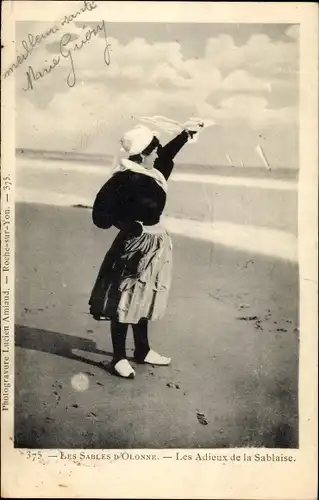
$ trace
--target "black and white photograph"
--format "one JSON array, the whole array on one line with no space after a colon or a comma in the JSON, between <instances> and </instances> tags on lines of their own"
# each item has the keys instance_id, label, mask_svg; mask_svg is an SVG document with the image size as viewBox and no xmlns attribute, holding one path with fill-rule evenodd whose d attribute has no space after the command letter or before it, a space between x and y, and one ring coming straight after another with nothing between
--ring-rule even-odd
<instances>
[{"instance_id":1,"label":"black and white photograph","mask_svg":"<svg viewBox=\"0 0 319 500\"><path fill-rule=\"evenodd\" d=\"M29 1L4 2L2 27L1 134L1 495L6 498L202 498L259 500L314 499L317 486L318 250L318 26L314 4L243 2Z\"/></svg>"},{"instance_id":2,"label":"black and white photograph","mask_svg":"<svg viewBox=\"0 0 319 500\"><path fill-rule=\"evenodd\" d=\"M65 17L54 21L15 21L17 58L5 76L15 78L15 366L14 447L33 449L229 449L234 448L299 449L298 389L299 355L298 183L299 169L299 24L282 23L110 22L106 19L86 23L84 11L99 10L99 2L70 2Z\"/></svg>"}]
</instances>

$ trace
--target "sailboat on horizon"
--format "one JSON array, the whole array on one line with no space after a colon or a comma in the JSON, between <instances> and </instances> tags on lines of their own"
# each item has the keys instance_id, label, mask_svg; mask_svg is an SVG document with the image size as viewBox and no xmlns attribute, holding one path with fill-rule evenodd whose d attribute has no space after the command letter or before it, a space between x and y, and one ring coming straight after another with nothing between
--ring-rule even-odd
<instances>
[{"instance_id":1,"label":"sailboat on horizon","mask_svg":"<svg viewBox=\"0 0 319 500\"><path fill-rule=\"evenodd\" d=\"M226 154L226 158L228 162L231 167L234 167L234 164L232 159L229 154Z\"/></svg>"},{"instance_id":2,"label":"sailboat on horizon","mask_svg":"<svg viewBox=\"0 0 319 500\"><path fill-rule=\"evenodd\" d=\"M258 144L255 149L256 152L261 159L263 163L270 172L272 170L270 165L264 152L262 147Z\"/></svg>"}]
</instances>

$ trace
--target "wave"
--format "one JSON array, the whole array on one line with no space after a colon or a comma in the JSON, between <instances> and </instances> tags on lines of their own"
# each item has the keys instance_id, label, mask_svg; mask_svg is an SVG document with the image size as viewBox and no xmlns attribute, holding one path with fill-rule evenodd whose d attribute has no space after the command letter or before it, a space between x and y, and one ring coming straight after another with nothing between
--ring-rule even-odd
<instances>
[{"instance_id":1,"label":"wave","mask_svg":"<svg viewBox=\"0 0 319 500\"><path fill-rule=\"evenodd\" d=\"M269 179L292 179L294 180L298 178L298 169L289 167L273 167L271 171L265 168L257 166L233 166L225 165L193 164L181 163L175 162L179 172L187 173L206 174L212 174L229 177L251 177ZM88 153L72 151L44 150L25 148L16 148L16 156L29 159L76 163L89 169L91 165L112 165L115 156L108 154Z\"/></svg>"},{"instance_id":2,"label":"wave","mask_svg":"<svg viewBox=\"0 0 319 500\"><path fill-rule=\"evenodd\" d=\"M172 233L197 240L207 241L213 243L217 243L227 247L243 251L255 253L266 256L275 257L287 261L298 262L298 240L296 236L290 232L276 229L246 224L242 224L216 220L212 222L205 221L201 221L187 217L165 216L164 214L163 219L164 226ZM71 195L67 196L61 193L43 192L27 189L18 189L17 198L17 203L33 203L55 206L83 209L92 209L91 204L87 205L88 201Z\"/></svg>"}]
</instances>

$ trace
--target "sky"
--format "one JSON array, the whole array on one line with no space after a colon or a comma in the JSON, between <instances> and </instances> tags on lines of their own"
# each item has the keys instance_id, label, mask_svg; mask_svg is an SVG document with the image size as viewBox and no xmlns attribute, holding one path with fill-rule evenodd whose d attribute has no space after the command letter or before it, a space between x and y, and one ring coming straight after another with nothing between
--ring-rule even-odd
<instances>
[{"instance_id":1,"label":"sky","mask_svg":"<svg viewBox=\"0 0 319 500\"><path fill-rule=\"evenodd\" d=\"M78 50L72 50L76 84L72 87L67 86L67 78L71 68L69 57L60 57L60 63L48 74L34 82L34 89L25 91L29 65L36 71L45 69L59 55L61 37L65 34L73 35L67 48L72 49L85 38L85 33L97 24L81 22L69 24L37 45L28 59L16 71L16 147L96 153L114 154L118 152L120 138L124 131L138 123L141 116L162 115L182 123L192 116L214 119L216 125L204 131L196 144L186 146L179 156L181 162L223 165L227 163L226 154L230 155L235 163L242 161L248 166L258 166L262 164L255 151L257 144L262 146L270 163L282 167L298 168L299 27L295 25L280 24L144 23L123 23L105 22L110 64L106 65L103 58L106 40L102 29ZM51 24L35 22L16 22L17 54L24 52L22 41L28 39L28 34L39 34L50 28ZM161 138L164 144L171 137L163 132Z\"/></svg>"}]
</instances>

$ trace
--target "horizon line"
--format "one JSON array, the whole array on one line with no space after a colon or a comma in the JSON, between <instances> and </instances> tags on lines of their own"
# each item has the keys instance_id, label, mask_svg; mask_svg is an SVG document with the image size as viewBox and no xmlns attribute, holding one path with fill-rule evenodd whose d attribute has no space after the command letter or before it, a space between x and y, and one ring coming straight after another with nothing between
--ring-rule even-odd
<instances>
[{"instance_id":1,"label":"horizon line","mask_svg":"<svg viewBox=\"0 0 319 500\"><path fill-rule=\"evenodd\" d=\"M91 158L91 159L95 157L102 160L105 159L115 158L115 154L93 152L73 151L40 149L23 147L15 147L15 153L21 155L26 152L42 153L46 153L49 155L64 155L67 157L64 159L71 159L76 156L84 158ZM200 163L196 163L196 165L206 167L220 167L232 169L250 169L263 170L266 168L263 166L253 165L245 163L243 167L241 164L241 159L238 163L237 160L233 166L231 166L228 164L220 164ZM295 166L283 165L272 165L272 170L286 170L299 171L299 165ZM194 163L179 162L175 162L181 165L191 165Z\"/></svg>"}]
</instances>

